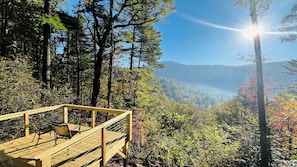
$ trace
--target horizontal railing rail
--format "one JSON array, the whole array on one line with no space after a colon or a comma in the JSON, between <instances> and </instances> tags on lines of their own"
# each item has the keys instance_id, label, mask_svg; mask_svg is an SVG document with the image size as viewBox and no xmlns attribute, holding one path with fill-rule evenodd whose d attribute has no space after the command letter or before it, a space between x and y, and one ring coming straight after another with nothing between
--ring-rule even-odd
<instances>
[{"instance_id":1,"label":"horizontal railing rail","mask_svg":"<svg viewBox=\"0 0 297 167\"><path fill-rule=\"evenodd\" d=\"M0 121L2 121L14 118L20 117L25 115L26 114L30 114L28 115L34 114L41 113L53 110L56 110L61 108L65 105L54 105L56 106L44 107L36 109L35 109L19 112L4 115L0 115Z\"/></svg>"}]
</instances>

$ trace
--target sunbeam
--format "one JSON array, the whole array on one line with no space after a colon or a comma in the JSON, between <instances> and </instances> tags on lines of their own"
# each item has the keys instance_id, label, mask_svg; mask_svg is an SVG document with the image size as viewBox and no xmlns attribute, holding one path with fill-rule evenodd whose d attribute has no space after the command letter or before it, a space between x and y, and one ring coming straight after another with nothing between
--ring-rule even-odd
<instances>
[{"instance_id":1,"label":"sunbeam","mask_svg":"<svg viewBox=\"0 0 297 167\"><path fill-rule=\"evenodd\" d=\"M204 25L210 27L219 29L231 31L242 32L243 30L241 29L229 27L216 24L212 23L196 18L180 13L178 13L179 15L188 20L196 23Z\"/></svg>"},{"instance_id":2,"label":"sunbeam","mask_svg":"<svg viewBox=\"0 0 297 167\"><path fill-rule=\"evenodd\" d=\"M225 30L231 31L244 33L245 34L247 30L245 29L231 27L220 25L213 23L202 20L198 18L195 18L191 16L185 14L179 13L177 13L177 14L186 19L192 22L196 23L213 28ZM279 31L269 31L261 30L261 34L272 35L297 35L297 32L295 31L289 31L285 32Z\"/></svg>"}]
</instances>

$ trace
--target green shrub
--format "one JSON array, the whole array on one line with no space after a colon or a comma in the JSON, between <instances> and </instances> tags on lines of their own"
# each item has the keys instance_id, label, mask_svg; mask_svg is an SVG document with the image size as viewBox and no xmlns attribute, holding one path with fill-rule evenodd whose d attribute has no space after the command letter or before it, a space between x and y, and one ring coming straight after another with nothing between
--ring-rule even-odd
<instances>
[{"instance_id":1,"label":"green shrub","mask_svg":"<svg viewBox=\"0 0 297 167\"><path fill-rule=\"evenodd\" d=\"M21 59L14 60L0 59L0 105L1 103L0 113L3 114L12 113L21 111L39 106L39 101L41 97L41 88L39 84L35 80L32 76L27 64L25 60L19 60Z\"/></svg>"},{"instance_id":2,"label":"green shrub","mask_svg":"<svg viewBox=\"0 0 297 167\"><path fill-rule=\"evenodd\" d=\"M32 76L32 72L29 67L25 59L10 60L2 58L0 61L0 115L22 111L43 106L48 106L65 103L70 103L73 99L72 91L70 90L68 85L63 86L62 88L56 89L57 88L49 89L43 89L40 83Z\"/></svg>"}]
</instances>

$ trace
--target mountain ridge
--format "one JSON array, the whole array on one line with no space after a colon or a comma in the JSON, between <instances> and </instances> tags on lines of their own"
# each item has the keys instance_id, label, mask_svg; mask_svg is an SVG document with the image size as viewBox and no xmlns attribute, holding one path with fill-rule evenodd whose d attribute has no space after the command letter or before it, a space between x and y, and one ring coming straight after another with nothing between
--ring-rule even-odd
<instances>
[{"instance_id":1,"label":"mountain ridge","mask_svg":"<svg viewBox=\"0 0 297 167\"><path fill-rule=\"evenodd\" d=\"M165 65L165 69L161 69L155 70L155 75L157 76L175 80L179 82L185 83L196 84L211 87L228 91L232 93L237 93L240 86L246 83L251 76L255 76L255 64L234 66L218 65L187 65L175 62L169 61L161 62ZM274 81L276 83L268 83L272 85L272 86L281 88L283 84L284 85L289 85L293 83L295 79L295 76L287 74L286 70L283 66L287 63L285 60L281 62L271 62L263 64L263 71L264 79ZM281 80L284 82L276 82Z\"/></svg>"}]
</instances>

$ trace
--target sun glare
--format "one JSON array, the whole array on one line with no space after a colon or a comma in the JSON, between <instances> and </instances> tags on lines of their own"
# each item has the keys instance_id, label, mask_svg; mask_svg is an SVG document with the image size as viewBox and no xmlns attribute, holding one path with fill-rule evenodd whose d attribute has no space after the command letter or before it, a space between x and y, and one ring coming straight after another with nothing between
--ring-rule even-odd
<instances>
[{"instance_id":1,"label":"sun glare","mask_svg":"<svg viewBox=\"0 0 297 167\"><path fill-rule=\"evenodd\" d=\"M261 34L263 32L261 27L251 26L247 28L243 31L243 36L248 39L252 39L257 35Z\"/></svg>"}]
</instances>

